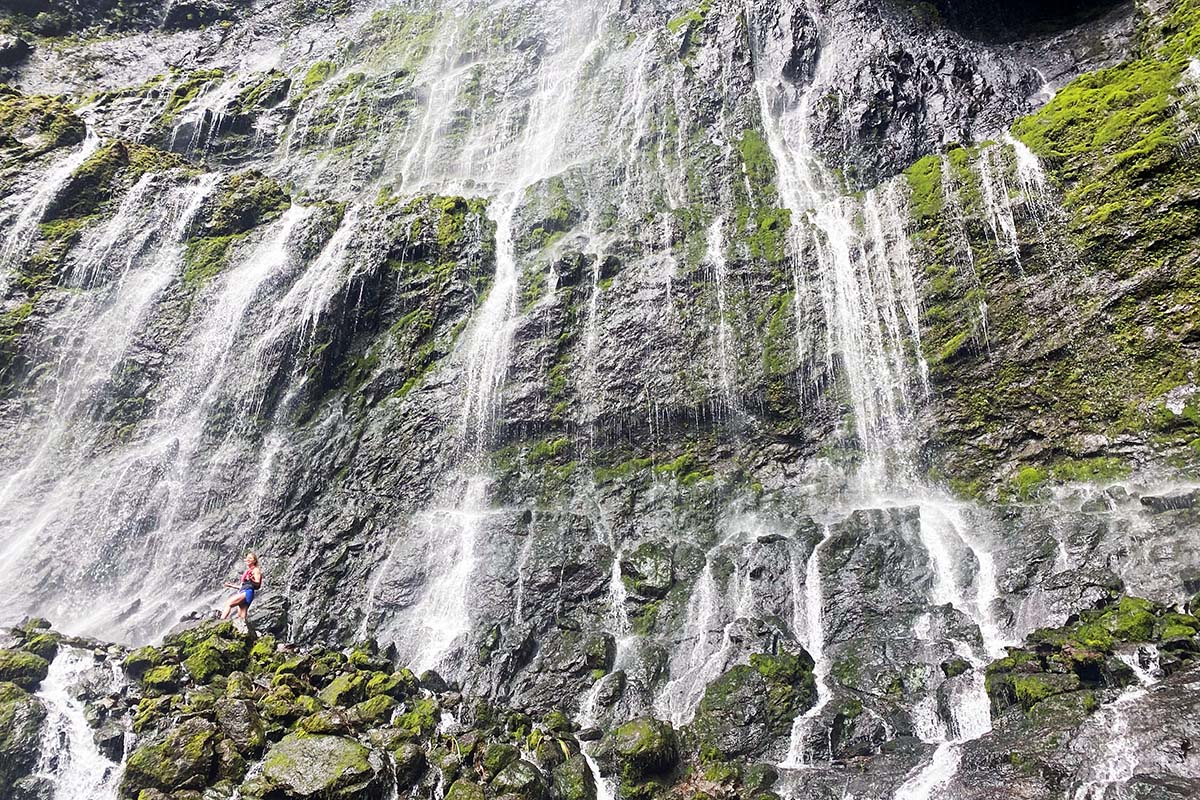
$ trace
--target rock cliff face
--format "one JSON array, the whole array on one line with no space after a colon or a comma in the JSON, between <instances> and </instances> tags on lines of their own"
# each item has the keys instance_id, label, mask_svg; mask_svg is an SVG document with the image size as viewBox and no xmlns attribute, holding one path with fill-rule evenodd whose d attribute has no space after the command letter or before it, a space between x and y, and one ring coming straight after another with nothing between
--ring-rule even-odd
<instances>
[{"instance_id":1,"label":"rock cliff face","mask_svg":"<svg viewBox=\"0 0 1200 800\"><path fill-rule=\"evenodd\" d=\"M262 632L325 649L373 639L371 673L436 670L440 681L372 694L448 715L460 695L529 716L518 738L454 717L493 742L462 782L432 755L454 731L372 739L386 713L316 731L291 723L353 705L320 695L341 665L292 690L318 700L266 730L274 762L250 725L281 672L265 649L258 688L194 709L187 693L248 666L206 668L173 639L150 677L129 673L142 697L171 697L137 745L171 749L200 736L204 765L161 776L131 756L102 790L133 796L374 796L407 774L406 793L575 798L703 792L712 796L1001 797L1014 784L1028 797L1192 796L1200 771L1189 757L1139 755L1158 729L1132 720L1167 718L1171 741L1192 742L1194 620L1183 606L1199 588L1200 306L1200 9L1187 0L1038 4L880 0L643 2L289 0L277 3L29 0L0 7L0 569L4 617L44 614L62 631L143 645L219 597L212 591L247 547L262 553L268 584L256 607ZM0 682L0 743L31 792L66 783L60 768L33 764L47 706L77 667L58 666L47 689ZM533 731L561 734L562 765L534 758ZM350 765L331 779L283 764L311 760ZM217 636L232 651L252 653L253 641Z\"/></svg>"}]
</instances>

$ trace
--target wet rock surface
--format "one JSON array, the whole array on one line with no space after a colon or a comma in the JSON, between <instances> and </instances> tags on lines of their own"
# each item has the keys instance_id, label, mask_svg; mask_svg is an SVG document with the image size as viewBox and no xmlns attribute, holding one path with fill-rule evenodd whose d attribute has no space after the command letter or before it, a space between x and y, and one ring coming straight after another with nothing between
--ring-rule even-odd
<instances>
[{"instance_id":1,"label":"wet rock surface","mask_svg":"<svg viewBox=\"0 0 1200 800\"><path fill-rule=\"evenodd\" d=\"M1195 626L1185 602L1200 589L1197 421L1197 18L1190 2L1065 3L890 2L422 3L45 0L0 8L0 462L0 580L20 588L0 617L44 612L62 629L138 645L127 650L26 625L0 640L0 746L13 766L0 780L39 800L66 777L40 769L42 732L79 711L104 790L133 798L387 796L393 780L405 795L578 800L661 797L843 798L1188 796L1197 778L1190 723ZM263 553L268 581L249 612L256 639L204 620L215 588L247 545Z\"/></svg>"}]
</instances>

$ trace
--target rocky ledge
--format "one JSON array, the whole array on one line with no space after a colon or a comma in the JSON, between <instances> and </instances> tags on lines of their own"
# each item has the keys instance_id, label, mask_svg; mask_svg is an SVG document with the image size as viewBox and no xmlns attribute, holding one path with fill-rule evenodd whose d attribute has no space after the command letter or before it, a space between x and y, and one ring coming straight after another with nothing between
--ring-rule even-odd
<instances>
[{"instance_id":1,"label":"rocky ledge","mask_svg":"<svg viewBox=\"0 0 1200 800\"><path fill-rule=\"evenodd\" d=\"M48 706L40 689L55 659L70 651L90 658L96 675L120 675L116 683L84 676L69 690L81 705L98 751L123 767L117 795L127 800L179 800L329 798L348 800L421 795L460 800L596 800L603 780L624 800L658 797L772 800L782 777L773 765L754 762L758 741L785 739L792 719L816 703L813 662L803 651L756 655L711 683L692 723L681 730L646 716L605 731L581 726L561 709L534 716L484 699L467 697L432 671L418 675L396 664L394 652L369 640L346 650L301 646L240 629L230 622L192 621L154 645L135 649L57 634L37 618L9 631L0 650L0 795L21 800L48 797L45 775L37 776ZM1031 797L1056 796L1053 782L1071 773L1072 749L1120 706L1138 704L1139 714L1177 716L1157 728L1186 759L1200 741L1200 728L1175 706L1200 698L1200 619L1187 612L1124 595L1077 615L1061 628L1040 630L985 669L994 731L965 746L961 770L982 798L1006 785L1026 785ZM1162 798L1185 797L1198 786L1186 771L1166 766L1154 783ZM864 753L860 759L887 758L887 753Z\"/></svg>"}]
</instances>

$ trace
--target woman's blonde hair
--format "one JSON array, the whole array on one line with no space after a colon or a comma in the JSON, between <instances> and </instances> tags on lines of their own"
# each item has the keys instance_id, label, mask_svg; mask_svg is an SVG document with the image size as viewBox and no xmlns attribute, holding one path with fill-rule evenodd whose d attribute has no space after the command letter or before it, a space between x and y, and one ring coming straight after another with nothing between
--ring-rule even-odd
<instances>
[{"instance_id":1,"label":"woman's blonde hair","mask_svg":"<svg viewBox=\"0 0 1200 800\"><path fill-rule=\"evenodd\" d=\"M256 566L258 565L258 558L255 552L250 551L246 553L245 558L249 560Z\"/></svg>"}]
</instances>

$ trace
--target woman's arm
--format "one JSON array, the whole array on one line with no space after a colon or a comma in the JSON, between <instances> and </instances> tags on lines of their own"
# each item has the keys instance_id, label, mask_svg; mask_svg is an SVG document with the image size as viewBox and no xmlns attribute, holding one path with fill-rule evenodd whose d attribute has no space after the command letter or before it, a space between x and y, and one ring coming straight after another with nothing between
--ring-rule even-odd
<instances>
[{"instance_id":1,"label":"woman's arm","mask_svg":"<svg viewBox=\"0 0 1200 800\"><path fill-rule=\"evenodd\" d=\"M263 576L261 568L255 566L253 572L253 577L256 585L256 589L261 589L263 584Z\"/></svg>"}]
</instances>

